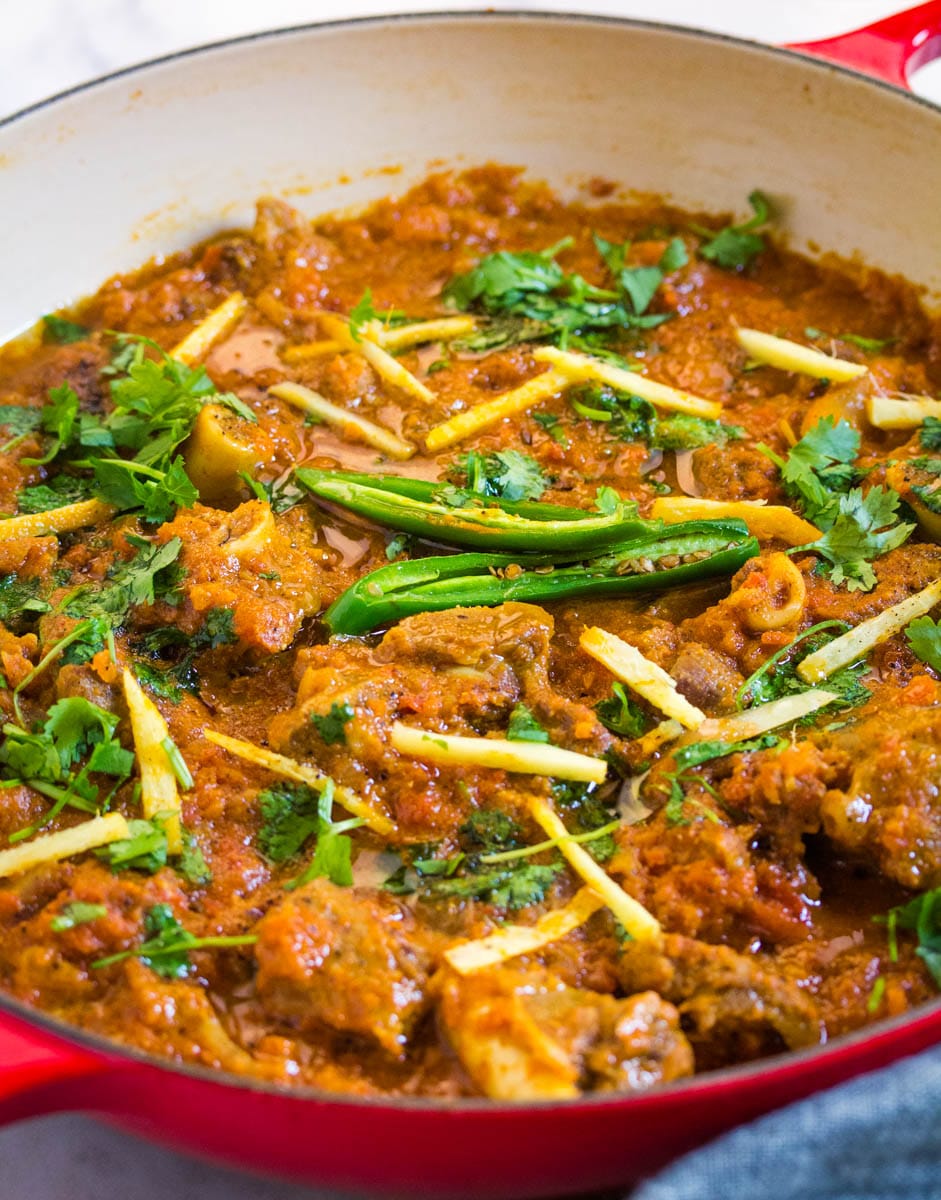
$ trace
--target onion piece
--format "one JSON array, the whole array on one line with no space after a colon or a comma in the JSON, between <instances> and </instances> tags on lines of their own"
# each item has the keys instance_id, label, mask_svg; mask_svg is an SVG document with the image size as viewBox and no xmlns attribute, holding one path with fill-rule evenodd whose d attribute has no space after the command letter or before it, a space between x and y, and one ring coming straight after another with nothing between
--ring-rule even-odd
<instances>
[{"instance_id":1,"label":"onion piece","mask_svg":"<svg viewBox=\"0 0 941 1200\"><path fill-rule=\"evenodd\" d=\"M677 483L686 495L697 498L702 496L702 491L695 477L693 461L694 450L675 451L675 459Z\"/></svg>"},{"instance_id":2,"label":"onion piece","mask_svg":"<svg viewBox=\"0 0 941 1200\"><path fill-rule=\"evenodd\" d=\"M652 449L639 469L639 473L642 477L657 469L662 463L664 455L662 449Z\"/></svg>"},{"instance_id":3,"label":"onion piece","mask_svg":"<svg viewBox=\"0 0 941 1200\"><path fill-rule=\"evenodd\" d=\"M618 815L623 825L630 826L638 824L647 819L653 812L640 798L641 789L650 772L649 769L640 775L630 777L625 780L618 795L616 806Z\"/></svg>"}]
</instances>

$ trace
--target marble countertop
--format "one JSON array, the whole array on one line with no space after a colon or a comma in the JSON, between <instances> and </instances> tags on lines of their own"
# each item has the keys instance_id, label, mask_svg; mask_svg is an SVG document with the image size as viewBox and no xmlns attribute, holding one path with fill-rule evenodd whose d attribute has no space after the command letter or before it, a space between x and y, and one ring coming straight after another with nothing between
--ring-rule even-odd
<instances>
[{"instance_id":1,"label":"marble countertop","mask_svg":"<svg viewBox=\"0 0 941 1200\"><path fill-rule=\"evenodd\" d=\"M270 28L405 9L412 11L461 10L484 7L483 0L400 0L399 4L373 0L233 0L195 5L191 0L31 0L26 4L4 5L4 28L0 46L0 117L107 72L184 48ZM89 1118L69 1113L40 1119L0 1131L0 1159L3 1165L2 1197L34 1197L38 1200L101 1200L106 1196L125 1200L327 1200L338 1200L332 1194L252 1177L210 1165L137 1141ZM770 42L800 41L829 36L900 10L903 4L872 0L714 0L707 6L700 0L537 0L487 4L487 7L604 13L696 26ZM941 101L941 63L919 73L917 90Z\"/></svg>"}]
</instances>

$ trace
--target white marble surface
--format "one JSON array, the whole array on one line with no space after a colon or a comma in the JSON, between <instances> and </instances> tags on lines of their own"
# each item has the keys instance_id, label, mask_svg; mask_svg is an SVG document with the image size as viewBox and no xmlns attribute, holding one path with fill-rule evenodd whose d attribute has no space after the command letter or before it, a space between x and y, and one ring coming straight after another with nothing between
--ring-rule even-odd
<instances>
[{"instance_id":1,"label":"white marble surface","mask_svg":"<svg viewBox=\"0 0 941 1200\"><path fill-rule=\"evenodd\" d=\"M104 73L183 48L269 28L403 9L414 11L461 10L485 7L485 0L289 0L132 0L0 0L0 117ZM212 1166L136 1141L80 1115L58 1115L0 1131L0 1200L165 1200L335 1200L327 1193L254 1178ZM708 5L702 0L536 0L535 4L519 0L487 7L595 12L699 26L774 43L826 37L886 15L904 5L883 0L713 0ZM941 66L921 72L917 90L941 99Z\"/></svg>"}]
</instances>

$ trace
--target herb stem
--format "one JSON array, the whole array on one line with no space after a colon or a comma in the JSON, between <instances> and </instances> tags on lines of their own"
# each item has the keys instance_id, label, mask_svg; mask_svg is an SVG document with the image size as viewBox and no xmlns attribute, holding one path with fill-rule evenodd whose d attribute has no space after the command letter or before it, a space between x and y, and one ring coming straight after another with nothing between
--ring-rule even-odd
<instances>
[{"instance_id":1,"label":"herb stem","mask_svg":"<svg viewBox=\"0 0 941 1200\"><path fill-rule=\"evenodd\" d=\"M851 627L847 623L838 619L829 619L817 623L804 631L770 657L754 672L745 681L738 690L735 697L736 708L742 710L746 705L746 699L754 685L760 681L768 672L791 652L796 645L810 636L826 629L838 627L845 632Z\"/></svg>"},{"instance_id":2,"label":"herb stem","mask_svg":"<svg viewBox=\"0 0 941 1200\"><path fill-rule=\"evenodd\" d=\"M618 818L596 829L580 834L570 834L549 839L534 845L503 852L479 855L479 862L489 865L523 858L558 846L564 842L579 844L592 841L609 834L621 826L621 822Z\"/></svg>"},{"instance_id":3,"label":"herb stem","mask_svg":"<svg viewBox=\"0 0 941 1200\"><path fill-rule=\"evenodd\" d=\"M68 634L55 643L36 666L17 684L13 691L13 703L16 719L21 728L25 728L21 708L19 702L19 693L35 679L72 644L92 628L93 623L91 619L87 619L78 623Z\"/></svg>"},{"instance_id":4,"label":"herb stem","mask_svg":"<svg viewBox=\"0 0 941 1200\"><path fill-rule=\"evenodd\" d=\"M93 969L99 969L135 957L158 958L177 953L200 949L252 945L258 941L258 935L246 934L245 935L217 936L183 940L156 948L148 948L145 944L134 950L128 950L94 961L91 965Z\"/></svg>"}]
</instances>

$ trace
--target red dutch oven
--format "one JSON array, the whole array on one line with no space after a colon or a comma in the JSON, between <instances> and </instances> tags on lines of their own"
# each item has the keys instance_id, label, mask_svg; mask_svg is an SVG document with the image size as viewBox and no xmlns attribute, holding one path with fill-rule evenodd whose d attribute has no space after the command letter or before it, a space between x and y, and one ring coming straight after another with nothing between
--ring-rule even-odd
<instances>
[{"instance_id":1,"label":"red dutch oven","mask_svg":"<svg viewBox=\"0 0 941 1200\"><path fill-rule=\"evenodd\" d=\"M136 68L31 109L0 125L0 175L4 192L3 258L12 287L0 299L0 334L11 334L45 311L90 291L108 274L250 217L234 200L277 190L314 212L363 202L422 176L432 163L519 162L563 189L575 178L601 176L669 196L687 207L734 210L754 185L773 193L791 245L853 253L941 292L941 252L933 245L941 158L941 111L903 92L909 71L941 53L941 0L935 1L846 36L783 50L673 28L607 19L519 13L416 16L317 26L228 43ZM488 1198L568 1194L624 1185L743 1121L934 1044L941 1038L941 1002L821 1048L714 1073L646 1094L527 1105L350 1098L304 1089L291 1090L149 1058L0 998L0 1123L60 1110L84 1110L147 1138L268 1174L379 1195ZM79 224L62 221L62 194Z\"/></svg>"}]
</instances>

